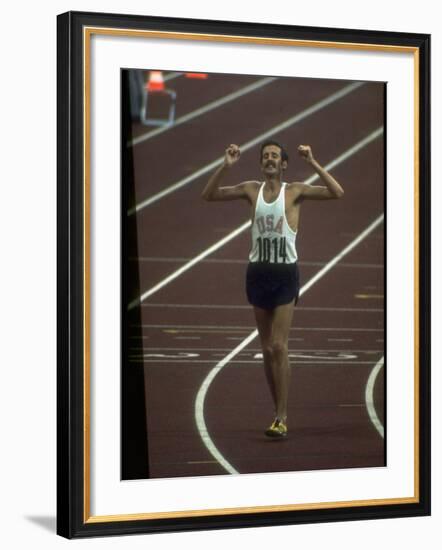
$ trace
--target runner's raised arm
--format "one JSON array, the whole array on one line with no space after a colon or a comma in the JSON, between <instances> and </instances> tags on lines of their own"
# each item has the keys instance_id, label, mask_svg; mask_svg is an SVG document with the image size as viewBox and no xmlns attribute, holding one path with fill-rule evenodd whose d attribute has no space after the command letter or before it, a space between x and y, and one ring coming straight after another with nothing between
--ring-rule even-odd
<instances>
[{"instance_id":1,"label":"runner's raised arm","mask_svg":"<svg viewBox=\"0 0 442 550\"><path fill-rule=\"evenodd\" d=\"M219 187L227 172L240 158L240 150L238 146L234 144L230 144L226 150L224 159L222 164L213 174L210 178L202 193L202 198L208 201L225 201L239 199L249 199L248 188L249 182L244 182L234 186Z\"/></svg>"},{"instance_id":2,"label":"runner's raised arm","mask_svg":"<svg viewBox=\"0 0 442 550\"><path fill-rule=\"evenodd\" d=\"M301 195L307 199L336 199L340 198L344 195L344 191L340 184L332 177L330 173L323 168L316 160L313 156L311 147L307 145L300 145L298 148L298 153L306 162L310 164L326 186L310 185L303 183L298 184L301 190Z\"/></svg>"}]
</instances>

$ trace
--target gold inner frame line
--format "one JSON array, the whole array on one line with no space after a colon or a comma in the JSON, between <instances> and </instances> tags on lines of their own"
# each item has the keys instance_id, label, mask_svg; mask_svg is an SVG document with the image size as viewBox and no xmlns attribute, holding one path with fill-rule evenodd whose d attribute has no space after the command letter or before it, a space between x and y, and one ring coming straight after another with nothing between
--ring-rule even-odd
<instances>
[{"instance_id":1,"label":"gold inner frame line","mask_svg":"<svg viewBox=\"0 0 442 550\"><path fill-rule=\"evenodd\" d=\"M116 29L104 27L83 27L83 51L84 135L83 164L84 172L83 185L84 241L83 276L84 290L83 313L84 329L83 371L84 379L84 399L83 408L84 430L84 500L84 523L93 523L140 520L197 517L220 515L286 511L314 510L383 505L410 504L419 502L419 237L418 233L419 223L419 48L402 46L289 39L196 33L123 29ZM414 60L414 215L415 236L414 247L414 317L415 321L414 330L415 337L414 374L415 391L414 398L414 495L410 497L281 505L257 506L228 508L112 515L108 516L92 516L90 512L91 507L90 450L90 323L90 239L90 178L91 160L90 156L91 60L91 36L95 35L220 42L241 43L278 46L320 48L393 53L412 53Z\"/></svg>"},{"instance_id":2,"label":"gold inner frame line","mask_svg":"<svg viewBox=\"0 0 442 550\"><path fill-rule=\"evenodd\" d=\"M310 47L317 48L338 49L368 51L375 51L397 53L416 53L416 47L375 44L369 44L353 42L310 41L308 40L262 37L248 37L233 35L223 35L217 34L143 30L125 29L116 29L104 27L84 27L85 37L88 41L92 34L102 35L147 38L151 38L216 42L243 43L261 45Z\"/></svg>"}]
</instances>

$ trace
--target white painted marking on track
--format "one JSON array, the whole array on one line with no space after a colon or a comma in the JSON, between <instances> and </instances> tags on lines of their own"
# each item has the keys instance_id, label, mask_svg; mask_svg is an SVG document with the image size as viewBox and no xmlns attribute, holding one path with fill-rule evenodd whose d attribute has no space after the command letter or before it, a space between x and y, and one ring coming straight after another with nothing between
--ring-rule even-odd
<instances>
[{"instance_id":1,"label":"white painted marking on track","mask_svg":"<svg viewBox=\"0 0 442 550\"><path fill-rule=\"evenodd\" d=\"M364 328L357 328L349 327L345 328L331 327L294 327L289 330L314 331L326 331L331 332L329 331L340 332L384 332L384 329Z\"/></svg>"},{"instance_id":2,"label":"white painted marking on track","mask_svg":"<svg viewBox=\"0 0 442 550\"><path fill-rule=\"evenodd\" d=\"M349 158L379 137L383 134L383 126L378 128L370 134L363 139L347 150L342 154L326 165L326 170L330 170L334 168ZM315 174L304 183L310 183L310 184L319 179L319 174Z\"/></svg>"},{"instance_id":3,"label":"white painted marking on track","mask_svg":"<svg viewBox=\"0 0 442 550\"><path fill-rule=\"evenodd\" d=\"M361 242L370 234L382 223L384 219L384 215L382 214L376 219L357 237L346 247L325 266L313 277L309 281L306 285L306 290L309 288L320 278L333 267L346 255ZM372 329L373 331L379 329Z\"/></svg>"},{"instance_id":4,"label":"white painted marking on track","mask_svg":"<svg viewBox=\"0 0 442 550\"><path fill-rule=\"evenodd\" d=\"M187 359L191 358L194 359L201 356L199 353L191 352L180 351L180 352L174 354L156 353L144 353L136 355L130 355L129 357L133 359L136 358L164 359Z\"/></svg>"},{"instance_id":5,"label":"white painted marking on track","mask_svg":"<svg viewBox=\"0 0 442 550\"><path fill-rule=\"evenodd\" d=\"M167 82L175 79L181 76L182 76L183 73L181 72L172 72L164 76L164 82Z\"/></svg>"},{"instance_id":6,"label":"white painted marking on track","mask_svg":"<svg viewBox=\"0 0 442 550\"><path fill-rule=\"evenodd\" d=\"M163 330L163 332L171 334L196 332L200 333L213 332L219 332L247 331L255 328L251 326L219 325L174 325L138 324L133 324L132 327L153 328L157 328ZM348 327L291 327L289 331L304 331L347 332L382 332L385 330L380 328Z\"/></svg>"},{"instance_id":7,"label":"white painted marking on track","mask_svg":"<svg viewBox=\"0 0 442 550\"><path fill-rule=\"evenodd\" d=\"M377 354L382 353L383 350L363 349L358 349L348 348L340 350L329 348L325 349L309 348L298 348L296 352L303 353L314 353L319 356L331 353L342 353ZM130 351L145 351L146 353L150 351L163 351L170 352L189 351L189 348L185 347L153 346L147 347L143 346L141 347L131 347ZM191 351L196 352L223 352L222 354L214 353L212 355L219 355L223 357L229 352L230 348L226 347L215 348L211 347L193 347L192 345ZM251 347L245 352L241 354L244 355L261 352L261 348L253 348Z\"/></svg>"},{"instance_id":8,"label":"white painted marking on track","mask_svg":"<svg viewBox=\"0 0 442 550\"><path fill-rule=\"evenodd\" d=\"M382 308L356 308L334 307L311 307L297 306L295 309L305 311L316 311L339 312L349 312L351 313L358 312L371 313L382 312L385 310Z\"/></svg>"},{"instance_id":9,"label":"white painted marking on track","mask_svg":"<svg viewBox=\"0 0 442 550\"><path fill-rule=\"evenodd\" d=\"M130 257L129 260L132 261L137 261L153 262L157 263L158 262L179 263L188 261L192 258L186 257L176 257L140 256L138 257ZM238 259L220 259L213 258L209 259L205 259L204 262L207 263L213 263L228 264L233 263L246 265L248 262L248 260Z\"/></svg>"},{"instance_id":10,"label":"white painted marking on track","mask_svg":"<svg viewBox=\"0 0 442 550\"><path fill-rule=\"evenodd\" d=\"M226 325L205 325L171 324L140 324L134 323L129 326L134 327L157 328L165 330L182 329L205 329L203 330L212 329L219 329L240 330L244 330L253 329L253 326Z\"/></svg>"},{"instance_id":11,"label":"white painted marking on track","mask_svg":"<svg viewBox=\"0 0 442 550\"><path fill-rule=\"evenodd\" d=\"M141 307L152 308L158 308L165 309L163 308L178 309L220 309L245 310L250 311L250 305L237 305L215 304L185 304L163 303L143 303ZM385 310L381 308L356 308L334 307L313 307L297 306L295 311L317 311L340 312L382 312Z\"/></svg>"},{"instance_id":12,"label":"white painted marking on track","mask_svg":"<svg viewBox=\"0 0 442 550\"><path fill-rule=\"evenodd\" d=\"M339 351L333 355L328 357L323 355L314 354L307 354L300 351L288 353L288 358L305 359L315 359L313 360L321 359L325 359L331 361L342 360L346 362L351 359L355 359L358 357L353 354ZM262 352L258 352L254 354L253 358L262 360L263 356Z\"/></svg>"},{"instance_id":13,"label":"white painted marking on track","mask_svg":"<svg viewBox=\"0 0 442 550\"><path fill-rule=\"evenodd\" d=\"M176 365L189 364L193 365L198 364L213 364L213 359L197 359L197 358L190 360L177 358L176 360L157 358L149 358L145 359L142 355L129 356L129 362L134 363L142 362L175 367ZM295 365L290 365L290 368L296 368L302 365L319 366L324 365L341 367L351 365L364 365L362 366L372 365L372 361L348 361L350 360L340 361L333 360L327 361L321 361L317 358L314 360L297 360ZM253 360L235 359L235 365L251 365L262 368L262 363L258 360Z\"/></svg>"},{"instance_id":14,"label":"white painted marking on track","mask_svg":"<svg viewBox=\"0 0 442 550\"><path fill-rule=\"evenodd\" d=\"M384 357L382 357L374 367L371 372L367 381L365 392L365 401L368 413L371 421L378 432L383 439L385 437L384 432L384 427L381 422L376 412L374 404L374 398L373 393L376 380L377 377L384 364Z\"/></svg>"},{"instance_id":15,"label":"white painted marking on track","mask_svg":"<svg viewBox=\"0 0 442 550\"><path fill-rule=\"evenodd\" d=\"M240 148L243 153L275 134L284 130L294 125L354 91L363 85L363 83L352 83L315 104L290 118L284 122L273 127L251 140L240 145ZM144 200L128 210L128 215L132 215L142 210L146 207L213 170L222 162L224 157L221 156L188 176L176 182L158 193Z\"/></svg>"},{"instance_id":16,"label":"white painted marking on track","mask_svg":"<svg viewBox=\"0 0 442 550\"><path fill-rule=\"evenodd\" d=\"M257 330L255 330L235 348L211 370L204 380L197 394L195 405L195 417L198 430L204 444L210 453L227 472L231 474L235 474L239 473L224 457L218 450L211 439L205 422L203 410L205 398L209 387L215 377L222 368L257 336Z\"/></svg>"},{"instance_id":17,"label":"white painted marking on track","mask_svg":"<svg viewBox=\"0 0 442 550\"><path fill-rule=\"evenodd\" d=\"M216 251L245 230L250 224L250 220L210 247L202 252L197 256L180 268L172 273L153 287L144 293L138 298L129 303L128 310L132 309L144 301L148 297L157 292L162 288L190 269L204 258Z\"/></svg>"},{"instance_id":18,"label":"white painted marking on track","mask_svg":"<svg viewBox=\"0 0 442 550\"><path fill-rule=\"evenodd\" d=\"M228 473L233 474L239 473L225 458L216 447L208 432L205 422L204 415L204 403L209 388L212 382L219 372L241 351L252 341L257 337L259 331L255 330L240 343L240 344L213 367L204 380L197 394L194 411L195 421L202 440L207 449L212 455ZM383 214L377 218L359 235L337 255L333 258L314 276L300 289L300 297L306 292L321 278L336 265L339 261L359 244L377 228L383 222L384 216Z\"/></svg>"},{"instance_id":19,"label":"white painted marking on track","mask_svg":"<svg viewBox=\"0 0 442 550\"><path fill-rule=\"evenodd\" d=\"M213 244L212 246L202 252L197 256L172 273L153 287L145 292L139 297L133 300L128 306L129 310L142 303L145 299L158 291L184 273L205 258L229 242L251 226L251 221L249 220L234 230L222 239ZM383 134L383 127L380 127L365 138L336 158L324 167L326 170L330 170L346 160L372 142ZM316 173L304 182L310 184L320 177ZM330 269L326 266L317 273L321 274L324 269ZM341 258L338 258L334 265L339 262ZM360 235L362 239L366 237Z\"/></svg>"},{"instance_id":20,"label":"white painted marking on track","mask_svg":"<svg viewBox=\"0 0 442 550\"><path fill-rule=\"evenodd\" d=\"M154 130L150 131L135 138L127 144L129 146L134 146L146 141L163 133L179 126L228 103L245 95L263 87L278 79L275 77L267 77L252 83L207 104L175 120L175 121L172 125L160 127Z\"/></svg>"},{"instance_id":21,"label":"white painted marking on track","mask_svg":"<svg viewBox=\"0 0 442 550\"><path fill-rule=\"evenodd\" d=\"M129 261L146 262L153 262L157 263L161 262L170 263L179 263L188 261L192 258L186 257L170 257L148 256L129 257ZM340 268L371 269L383 269L385 264L346 263L344 262L339 264ZM231 264L241 264L245 265L249 263L247 259L235 259L213 258L203 260L204 263ZM323 266L326 262L314 261L299 260L299 266L309 266L318 267Z\"/></svg>"}]
</instances>

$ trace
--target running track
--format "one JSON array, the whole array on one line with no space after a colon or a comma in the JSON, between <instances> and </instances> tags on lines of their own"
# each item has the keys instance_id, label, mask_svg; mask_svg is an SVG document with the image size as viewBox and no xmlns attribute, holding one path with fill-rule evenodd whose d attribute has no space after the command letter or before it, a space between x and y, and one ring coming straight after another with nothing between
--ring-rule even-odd
<instances>
[{"instance_id":1,"label":"running track","mask_svg":"<svg viewBox=\"0 0 442 550\"><path fill-rule=\"evenodd\" d=\"M144 369L150 477L165 477L385 466L384 425L384 228L383 87L379 84L308 80L274 79L243 93L264 77L212 75L205 81L190 80L180 76L167 83L177 91L177 119L209 104L215 106L181 124L150 136L153 129L134 124L132 133L139 141L132 145L135 201L127 214L136 221L139 259L139 290L129 297L128 362L125 368ZM344 200L307 202L303 205L297 244L304 292L295 313L289 343L292 370L289 412L289 437L282 441L269 440L262 433L272 419L272 406L264 376L252 310L245 300L244 279L250 236L246 228L223 244L223 239L246 223L250 213L245 202L205 203L199 196L213 165L230 142L246 146L240 161L229 175L232 183L260 177L256 139L269 134L287 146L290 156L286 180L307 180L314 174L296 155L299 143L310 144L317 159L324 165L335 163L332 172L345 188ZM330 268L309 287L309 282L326 266ZM223 98L234 92L239 96L223 103ZM369 226L371 231L355 242ZM337 256L351 245L344 257ZM213 244L221 243L212 253Z\"/></svg>"}]
</instances>

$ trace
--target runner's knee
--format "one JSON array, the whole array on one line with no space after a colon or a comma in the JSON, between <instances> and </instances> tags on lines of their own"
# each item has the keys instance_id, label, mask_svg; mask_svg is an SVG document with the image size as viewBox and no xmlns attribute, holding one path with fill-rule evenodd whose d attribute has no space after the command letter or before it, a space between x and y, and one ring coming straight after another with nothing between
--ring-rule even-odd
<instances>
[{"instance_id":1,"label":"runner's knee","mask_svg":"<svg viewBox=\"0 0 442 550\"><path fill-rule=\"evenodd\" d=\"M287 354L288 352L288 347L286 342L280 340L276 340L271 343L270 347L272 356L277 356L279 357Z\"/></svg>"}]
</instances>

